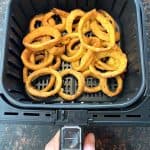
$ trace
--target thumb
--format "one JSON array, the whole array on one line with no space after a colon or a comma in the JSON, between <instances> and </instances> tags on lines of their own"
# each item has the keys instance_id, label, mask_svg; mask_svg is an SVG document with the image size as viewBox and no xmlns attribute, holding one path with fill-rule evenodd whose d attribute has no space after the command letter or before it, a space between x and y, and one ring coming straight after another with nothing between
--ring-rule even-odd
<instances>
[{"instance_id":1,"label":"thumb","mask_svg":"<svg viewBox=\"0 0 150 150\"><path fill-rule=\"evenodd\" d=\"M45 146L45 150L59 150L59 141L60 135L60 131L58 131L54 137L53 137L51 141L49 141L49 143Z\"/></svg>"},{"instance_id":2,"label":"thumb","mask_svg":"<svg viewBox=\"0 0 150 150\"><path fill-rule=\"evenodd\" d=\"M84 146L84 150L95 150L95 137L93 133L89 133L86 137L85 139Z\"/></svg>"}]
</instances>

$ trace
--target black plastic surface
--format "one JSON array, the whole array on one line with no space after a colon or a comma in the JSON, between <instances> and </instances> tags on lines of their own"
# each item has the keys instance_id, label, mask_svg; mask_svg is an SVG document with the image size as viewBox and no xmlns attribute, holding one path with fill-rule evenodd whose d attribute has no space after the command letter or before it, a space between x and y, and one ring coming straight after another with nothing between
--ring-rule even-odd
<instances>
[{"instance_id":1,"label":"black plastic surface","mask_svg":"<svg viewBox=\"0 0 150 150\"><path fill-rule=\"evenodd\" d=\"M141 97L144 92L145 88L145 75L143 49L143 43L141 25L140 4L138 0L106 0L102 1L96 0L83 0L82 3L78 0L74 1L60 0L24 0L11 0L10 6L8 10L8 19L6 31L7 31L6 38L2 52L1 77L1 92L8 102L18 107L27 108L81 108L85 109L100 108L119 108L126 107L134 103ZM115 19L119 25L121 33L121 47L127 54L129 62L128 69L125 80L124 85L124 89L122 93L118 96L113 98L109 98L105 95L101 93L91 94L84 94L76 101L71 103L67 103L58 97L49 98L45 101L40 103L36 103L32 101L32 99L28 97L24 89L24 85L22 79L22 68L23 66L20 57L20 55L23 49L22 40L24 36L28 31L29 22L34 15L45 12L49 10L54 7L57 7L66 10L71 10L77 8L81 8L85 10L89 10L93 8L103 9L109 12ZM73 79L69 77L65 79L65 86L66 92L70 92L74 91L75 87L75 83ZM88 83L92 86L96 84L96 82L90 79L89 79ZM38 83L38 87L42 85L43 86L48 81L41 81ZM70 67L65 62L62 66L64 69ZM117 86L112 83L112 87Z\"/></svg>"}]
</instances>

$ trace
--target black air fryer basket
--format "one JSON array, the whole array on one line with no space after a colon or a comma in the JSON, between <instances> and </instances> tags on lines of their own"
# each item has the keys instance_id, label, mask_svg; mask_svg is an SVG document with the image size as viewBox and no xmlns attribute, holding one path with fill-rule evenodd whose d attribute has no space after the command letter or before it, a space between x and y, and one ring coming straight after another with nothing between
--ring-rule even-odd
<instances>
[{"instance_id":1,"label":"black air fryer basket","mask_svg":"<svg viewBox=\"0 0 150 150\"><path fill-rule=\"evenodd\" d=\"M1 61L1 77L0 81L1 93L2 97L6 102L14 107L25 110L30 109L42 110L40 109L46 110L69 109L73 112L73 109L79 110L90 110L88 109L97 110L106 110L110 111L117 110L123 110L127 108L131 107L135 104L141 103L145 96L146 90L146 86L145 79L146 81L145 62L145 54L143 44L142 16L142 13L140 0L74 0L75 1L69 0L11 0L9 6L7 14L6 24L5 37L3 44L2 54ZM42 102L36 102L31 99L26 93L24 87L22 76L22 71L23 65L21 61L20 56L24 48L22 44L22 38L26 35L28 31L29 23L32 17L38 14L47 12L54 7L69 11L73 9L80 8L86 11L88 11L94 8L99 9L105 10L113 16L117 22L119 26L121 34L121 41L120 45L123 50L127 55L128 59L128 67L124 83L123 92L118 96L110 98L100 92L95 94L84 94L74 102L65 102L58 96L49 98ZM71 92L75 90L76 84L75 80L71 77L67 77L64 81L65 88L65 92ZM40 88L46 85L48 81L47 79L42 79L37 82L36 85L39 89ZM86 81L90 86L94 86L98 82L90 78ZM62 62L62 70L70 67L68 63ZM112 89L116 87L116 83L112 81L111 86Z\"/></svg>"}]
</instances>

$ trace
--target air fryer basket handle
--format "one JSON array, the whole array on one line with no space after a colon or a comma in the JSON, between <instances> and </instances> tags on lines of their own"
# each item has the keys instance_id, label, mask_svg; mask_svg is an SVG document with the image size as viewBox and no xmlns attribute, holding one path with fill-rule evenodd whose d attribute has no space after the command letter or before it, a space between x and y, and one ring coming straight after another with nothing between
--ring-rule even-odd
<instances>
[{"instance_id":1,"label":"air fryer basket handle","mask_svg":"<svg viewBox=\"0 0 150 150\"><path fill-rule=\"evenodd\" d=\"M81 127L77 126L65 126L61 128L60 144L60 150L82 150L82 136Z\"/></svg>"}]
</instances>

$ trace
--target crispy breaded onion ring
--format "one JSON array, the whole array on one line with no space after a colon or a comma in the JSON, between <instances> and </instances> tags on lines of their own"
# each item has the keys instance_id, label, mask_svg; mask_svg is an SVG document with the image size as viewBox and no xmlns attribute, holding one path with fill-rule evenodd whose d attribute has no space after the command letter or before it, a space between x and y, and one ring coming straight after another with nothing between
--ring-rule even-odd
<instances>
[{"instance_id":1,"label":"crispy breaded onion ring","mask_svg":"<svg viewBox=\"0 0 150 150\"><path fill-rule=\"evenodd\" d=\"M22 54L21 57L23 64L28 68L32 70L37 70L47 66L51 64L54 58L54 56L48 53L48 57L46 61L44 61L39 64L34 64L31 62L30 61L30 56L32 53L33 52L27 49L25 49Z\"/></svg>"},{"instance_id":2,"label":"crispy breaded onion ring","mask_svg":"<svg viewBox=\"0 0 150 150\"><path fill-rule=\"evenodd\" d=\"M115 31L112 25L104 16L99 13L97 13L95 9L94 9L90 11L83 16L80 20L78 29L79 35L80 40L84 47L86 47L86 48L95 52L105 51L111 49L115 44ZM83 33L83 28L85 23L89 20L90 20L91 18L91 20L96 19L96 21L101 23L101 24L107 32L109 35L109 41L107 47L101 47L97 48L86 43L85 41L85 37Z\"/></svg>"},{"instance_id":3,"label":"crispy breaded onion ring","mask_svg":"<svg viewBox=\"0 0 150 150\"><path fill-rule=\"evenodd\" d=\"M119 41L120 40L120 36L119 27L115 20L113 19L111 15L109 15L106 11L102 10L99 10L100 13L104 15L107 20L112 24L116 32L115 33L116 41Z\"/></svg>"},{"instance_id":4,"label":"crispy breaded onion ring","mask_svg":"<svg viewBox=\"0 0 150 150\"><path fill-rule=\"evenodd\" d=\"M48 67L51 67L53 69L58 70L61 64L61 60L60 57L56 56L58 57L53 58L56 59L56 62L53 66L52 64Z\"/></svg>"},{"instance_id":5,"label":"crispy breaded onion ring","mask_svg":"<svg viewBox=\"0 0 150 150\"><path fill-rule=\"evenodd\" d=\"M53 86L55 82L55 76L51 76L50 80L47 86L40 91L45 92L51 89ZM26 83L29 75L29 69L26 67L24 67L23 70L23 82Z\"/></svg>"},{"instance_id":6,"label":"crispy breaded onion ring","mask_svg":"<svg viewBox=\"0 0 150 150\"><path fill-rule=\"evenodd\" d=\"M115 78L117 82L117 86L118 85L116 89L114 90L116 91L111 91L108 86L108 81L107 83L108 79L104 79L102 80L102 84L101 84L102 86L102 90L107 96L111 97L116 96L122 91L123 87L123 81L121 77L122 76L119 76L115 77Z\"/></svg>"},{"instance_id":7,"label":"crispy breaded onion ring","mask_svg":"<svg viewBox=\"0 0 150 150\"><path fill-rule=\"evenodd\" d=\"M49 49L48 48L49 53L53 55L58 56L62 55L65 51L65 46L55 46L53 47Z\"/></svg>"},{"instance_id":8,"label":"crispy breaded onion ring","mask_svg":"<svg viewBox=\"0 0 150 150\"><path fill-rule=\"evenodd\" d=\"M45 26L49 25L59 30L60 31L64 31L65 30L66 20L66 19L68 15L68 13L59 9L53 8L55 9L53 9L48 13L44 16L43 21L43 25ZM58 15L61 19L61 23L56 24L56 23L55 21L53 25L51 22L52 18L54 20L52 17L55 15Z\"/></svg>"},{"instance_id":9,"label":"crispy breaded onion ring","mask_svg":"<svg viewBox=\"0 0 150 150\"><path fill-rule=\"evenodd\" d=\"M23 43L25 47L29 49L34 51L38 51L53 47L56 43L60 40L61 36L60 32L56 29L48 26L42 26L44 27L39 27L39 28L33 31L26 36L25 37L23 40ZM47 41L43 41L39 43L31 43L37 38L42 36L51 36L55 38L53 39L51 39Z\"/></svg>"},{"instance_id":10,"label":"crispy breaded onion ring","mask_svg":"<svg viewBox=\"0 0 150 150\"><path fill-rule=\"evenodd\" d=\"M42 15L36 15L31 21L29 27L29 31L31 32L37 28L35 26L37 22L40 22L41 25L39 26L42 26L42 22L43 20L44 14L40 14Z\"/></svg>"},{"instance_id":11,"label":"crispy breaded onion ring","mask_svg":"<svg viewBox=\"0 0 150 150\"><path fill-rule=\"evenodd\" d=\"M67 55L72 56L73 54L74 56L76 52L78 52L76 51L80 49L80 42L79 38L73 38L68 44L66 49L67 51Z\"/></svg>"},{"instance_id":12,"label":"crispy breaded onion ring","mask_svg":"<svg viewBox=\"0 0 150 150\"><path fill-rule=\"evenodd\" d=\"M46 91L50 90L53 86L55 82L55 76L51 76L50 80L47 86L40 91ZM35 55L33 55L35 54L31 55L30 59L31 63L35 64L36 61L40 61L41 59L45 59L44 56L45 55L38 55L35 59ZM29 69L26 67L24 67L23 70L23 81L25 84L29 75ZM56 60L57 62L56 64L52 66L51 67L51 68L58 69L59 66L57 66L61 64L57 64L61 62L58 62L59 60Z\"/></svg>"},{"instance_id":13,"label":"crispy breaded onion ring","mask_svg":"<svg viewBox=\"0 0 150 150\"><path fill-rule=\"evenodd\" d=\"M98 12L102 14L113 26L114 27L116 27L116 23L115 20L110 16L112 15L110 15L104 10L99 10Z\"/></svg>"},{"instance_id":14,"label":"crispy breaded onion ring","mask_svg":"<svg viewBox=\"0 0 150 150\"><path fill-rule=\"evenodd\" d=\"M85 81L84 77L81 73L71 69L66 69L68 70L64 70L61 72L60 73L62 77L62 78L67 75L73 75L78 81L78 87L75 93L76 94L70 95L69 95L65 93L64 92L62 88L59 93L58 93L60 97L61 97L65 100L70 101L75 100L77 98L83 93L84 89Z\"/></svg>"},{"instance_id":15,"label":"crispy breaded onion ring","mask_svg":"<svg viewBox=\"0 0 150 150\"><path fill-rule=\"evenodd\" d=\"M115 30L111 23L104 17L103 18L103 14L102 16L101 14L97 12L96 20L100 23L102 24L102 25L109 35L109 46L105 49L107 50L111 48L115 45Z\"/></svg>"},{"instance_id":16,"label":"crispy breaded onion ring","mask_svg":"<svg viewBox=\"0 0 150 150\"><path fill-rule=\"evenodd\" d=\"M48 25L54 27L56 25L55 20L51 17L55 15L53 12L49 12L45 14L42 21L43 25L46 26Z\"/></svg>"},{"instance_id":17,"label":"crispy breaded onion ring","mask_svg":"<svg viewBox=\"0 0 150 150\"><path fill-rule=\"evenodd\" d=\"M101 28L96 20L92 21L92 22L90 26L91 26L91 29L94 34L95 35L100 39L108 42L109 40L109 36L107 32L106 34L106 32L101 30Z\"/></svg>"},{"instance_id":18,"label":"crispy breaded onion ring","mask_svg":"<svg viewBox=\"0 0 150 150\"><path fill-rule=\"evenodd\" d=\"M127 63L127 58L125 54L118 51L114 51L110 52L102 52L97 55L98 60L99 59L102 59L108 57L115 59L120 63L117 64L119 64L117 69L113 71L109 71L105 72L97 71L94 65L90 65L90 67L89 67L91 72L96 75L99 76L103 77L104 78L111 78L119 75L126 71Z\"/></svg>"},{"instance_id":19,"label":"crispy breaded onion ring","mask_svg":"<svg viewBox=\"0 0 150 150\"><path fill-rule=\"evenodd\" d=\"M89 87L85 84L84 92L85 91L87 93L94 93L98 92L102 90L102 83L105 82L101 80L105 80L99 76L96 76L93 74L88 70L84 72L83 71L83 75L85 78L89 77L93 77L99 80L99 82L97 86L93 87Z\"/></svg>"},{"instance_id":20,"label":"crispy breaded onion ring","mask_svg":"<svg viewBox=\"0 0 150 150\"><path fill-rule=\"evenodd\" d=\"M102 62L101 60L97 60L95 64L95 67L101 70L109 71L113 71L117 69L113 66L111 64L110 66L110 62L109 64L107 63Z\"/></svg>"},{"instance_id":21,"label":"crispy breaded onion ring","mask_svg":"<svg viewBox=\"0 0 150 150\"><path fill-rule=\"evenodd\" d=\"M66 23L66 29L68 33L72 33L73 25L74 19L75 21L77 17L78 19L80 16L80 18L84 16L85 12L79 9L74 9L76 10L71 11L67 18Z\"/></svg>"},{"instance_id":22,"label":"crispy breaded onion ring","mask_svg":"<svg viewBox=\"0 0 150 150\"><path fill-rule=\"evenodd\" d=\"M44 57L43 55L38 55L38 58L37 56L35 60L35 55L33 54L31 54L30 58L30 62L34 64L35 64L35 62L40 60L45 58ZM23 82L25 83L29 75L29 69L27 67L23 67Z\"/></svg>"},{"instance_id":23,"label":"crispy breaded onion ring","mask_svg":"<svg viewBox=\"0 0 150 150\"><path fill-rule=\"evenodd\" d=\"M66 54L61 55L62 60L63 60L67 62L71 62L79 60L82 56L84 52L84 50L83 45L82 47L81 44L79 49L74 55L70 56L64 55Z\"/></svg>"},{"instance_id":24,"label":"crispy breaded onion ring","mask_svg":"<svg viewBox=\"0 0 150 150\"><path fill-rule=\"evenodd\" d=\"M26 83L29 73L29 69L27 67L23 67L23 82Z\"/></svg>"},{"instance_id":25,"label":"crispy breaded onion ring","mask_svg":"<svg viewBox=\"0 0 150 150\"><path fill-rule=\"evenodd\" d=\"M68 18L66 17L70 14L69 13L63 10L57 8L53 8L52 11L52 12L65 18Z\"/></svg>"},{"instance_id":26,"label":"crispy breaded onion ring","mask_svg":"<svg viewBox=\"0 0 150 150\"><path fill-rule=\"evenodd\" d=\"M73 69L77 71L85 71L87 69L94 59L95 56L93 52L89 50L90 51L87 51L83 57L82 56L80 63L79 61L75 62L72 62L71 64Z\"/></svg>"},{"instance_id":27,"label":"crispy breaded onion ring","mask_svg":"<svg viewBox=\"0 0 150 150\"><path fill-rule=\"evenodd\" d=\"M61 88L62 84L62 79L59 73L56 71L50 68L44 68L39 70L32 72L34 73L31 73L27 79L26 84L26 90L30 95L35 96L41 98L46 98L50 96L54 96L57 92L58 93ZM33 81L37 78L41 76L47 75L49 74L54 75L56 79L55 85L53 90L44 92L40 90L35 89L32 85L32 81Z\"/></svg>"}]
</instances>

